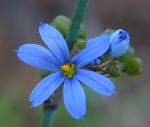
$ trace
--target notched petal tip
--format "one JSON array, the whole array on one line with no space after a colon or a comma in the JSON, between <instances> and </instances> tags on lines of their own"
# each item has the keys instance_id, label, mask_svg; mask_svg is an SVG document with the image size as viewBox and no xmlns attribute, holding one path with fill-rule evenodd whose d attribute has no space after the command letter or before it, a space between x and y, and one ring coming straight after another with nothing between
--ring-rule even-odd
<instances>
[{"instance_id":1,"label":"notched petal tip","mask_svg":"<svg viewBox=\"0 0 150 127\"><path fill-rule=\"evenodd\" d=\"M81 116L73 116L74 119L79 120L83 120L85 115L85 114Z\"/></svg>"},{"instance_id":2,"label":"notched petal tip","mask_svg":"<svg viewBox=\"0 0 150 127\"><path fill-rule=\"evenodd\" d=\"M33 109L37 107L35 106L34 106L31 102L31 107L30 105L31 109Z\"/></svg>"},{"instance_id":3,"label":"notched petal tip","mask_svg":"<svg viewBox=\"0 0 150 127\"><path fill-rule=\"evenodd\" d=\"M40 22L39 25L41 27L42 27L47 23L41 22Z\"/></svg>"},{"instance_id":4,"label":"notched petal tip","mask_svg":"<svg viewBox=\"0 0 150 127\"><path fill-rule=\"evenodd\" d=\"M116 94L116 90L112 90L112 91L104 95L107 96L112 96Z\"/></svg>"},{"instance_id":5,"label":"notched petal tip","mask_svg":"<svg viewBox=\"0 0 150 127\"><path fill-rule=\"evenodd\" d=\"M41 104L35 104L37 103L32 102L32 106L31 104L32 108L36 108Z\"/></svg>"},{"instance_id":6,"label":"notched petal tip","mask_svg":"<svg viewBox=\"0 0 150 127\"><path fill-rule=\"evenodd\" d=\"M28 101L29 99L29 101L31 104L33 100L32 95L30 95Z\"/></svg>"}]
</instances>

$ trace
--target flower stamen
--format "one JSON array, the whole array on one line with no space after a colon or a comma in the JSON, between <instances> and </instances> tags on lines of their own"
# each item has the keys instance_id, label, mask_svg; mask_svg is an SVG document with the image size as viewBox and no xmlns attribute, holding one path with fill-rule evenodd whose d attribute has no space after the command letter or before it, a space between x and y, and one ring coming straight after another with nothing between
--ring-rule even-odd
<instances>
[{"instance_id":1,"label":"flower stamen","mask_svg":"<svg viewBox=\"0 0 150 127\"><path fill-rule=\"evenodd\" d=\"M71 64L68 63L61 65L60 68L62 71L64 76L68 78L72 78L75 72L75 64Z\"/></svg>"}]
</instances>

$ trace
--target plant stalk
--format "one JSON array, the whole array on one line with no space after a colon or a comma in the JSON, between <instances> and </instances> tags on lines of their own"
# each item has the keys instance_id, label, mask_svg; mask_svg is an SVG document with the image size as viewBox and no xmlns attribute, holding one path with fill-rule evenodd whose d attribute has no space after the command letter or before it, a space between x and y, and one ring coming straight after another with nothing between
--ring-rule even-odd
<instances>
[{"instance_id":1,"label":"plant stalk","mask_svg":"<svg viewBox=\"0 0 150 127\"><path fill-rule=\"evenodd\" d=\"M43 127L52 127L53 119L53 117L54 111L44 110L43 113L42 126Z\"/></svg>"},{"instance_id":2,"label":"plant stalk","mask_svg":"<svg viewBox=\"0 0 150 127\"><path fill-rule=\"evenodd\" d=\"M80 29L80 25L81 27L82 20L84 16L86 8L87 8L88 2L90 0L78 0L75 8L74 14L72 20L72 21L68 34L66 38L66 40L68 44L68 45L70 52L73 47L74 43L75 43L78 32Z\"/></svg>"}]
</instances>

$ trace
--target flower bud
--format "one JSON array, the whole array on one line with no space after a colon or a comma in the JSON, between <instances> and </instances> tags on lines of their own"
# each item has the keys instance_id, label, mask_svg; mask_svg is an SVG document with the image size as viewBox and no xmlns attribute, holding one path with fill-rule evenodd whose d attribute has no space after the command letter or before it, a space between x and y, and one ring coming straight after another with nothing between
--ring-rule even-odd
<instances>
[{"instance_id":1,"label":"flower bud","mask_svg":"<svg viewBox=\"0 0 150 127\"><path fill-rule=\"evenodd\" d=\"M66 37L69 30L69 29L71 22L69 18L65 16L61 15L58 15L58 16L54 18L51 24L65 37Z\"/></svg>"},{"instance_id":2,"label":"flower bud","mask_svg":"<svg viewBox=\"0 0 150 127\"><path fill-rule=\"evenodd\" d=\"M76 46L80 49L84 49L86 45L86 40L82 39L77 39L76 42Z\"/></svg>"},{"instance_id":3,"label":"flower bud","mask_svg":"<svg viewBox=\"0 0 150 127\"><path fill-rule=\"evenodd\" d=\"M129 47L129 39L130 41L128 33L125 31L121 29L116 30L115 33L114 31L110 37L110 48L109 53L110 57L115 58L120 56L126 53Z\"/></svg>"},{"instance_id":4,"label":"flower bud","mask_svg":"<svg viewBox=\"0 0 150 127\"><path fill-rule=\"evenodd\" d=\"M113 63L109 65L105 72L111 76L112 77L116 78L121 76L122 75L123 65L124 64L118 63Z\"/></svg>"},{"instance_id":5,"label":"flower bud","mask_svg":"<svg viewBox=\"0 0 150 127\"><path fill-rule=\"evenodd\" d=\"M124 70L122 70L128 74L128 75L133 76L141 74L143 71L142 64L142 60L137 57L135 57L127 54L125 55L124 55L118 58L120 59L118 59L123 65L124 63Z\"/></svg>"},{"instance_id":6,"label":"flower bud","mask_svg":"<svg viewBox=\"0 0 150 127\"><path fill-rule=\"evenodd\" d=\"M77 35L77 39L78 38L86 40L86 32L85 28L83 24L81 24L80 29Z\"/></svg>"},{"instance_id":7,"label":"flower bud","mask_svg":"<svg viewBox=\"0 0 150 127\"><path fill-rule=\"evenodd\" d=\"M128 75L133 76L141 74L143 71L142 67L142 63L141 59L137 58L138 57L135 57L131 58L126 62L125 67L125 71Z\"/></svg>"}]
</instances>

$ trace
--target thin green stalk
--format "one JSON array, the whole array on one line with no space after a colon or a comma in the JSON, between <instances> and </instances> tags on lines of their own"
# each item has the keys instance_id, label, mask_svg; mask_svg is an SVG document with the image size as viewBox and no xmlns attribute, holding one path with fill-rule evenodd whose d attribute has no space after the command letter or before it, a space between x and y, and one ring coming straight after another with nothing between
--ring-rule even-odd
<instances>
[{"instance_id":1,"label":"thin green stalk","mask_svg":"<svg viewBox=\"0 0 150 127\"><path fill-rule=\"evenodd\" d=\"M78 0L75 8L74 14L72 19L72 23L69 30L68 34L66 38L67 43L68 41L68 46L70 50L72 49L77 36L78 32L80 29L80 28L84 14L87 7L88 3L89 0Z\"/></svg>"},{"instance_id":2,"label":"thin green stalk","mask_svg":"<svg viewBox=\"0 0 150 127\"><path fill-rule=\"evenodd\" d=\"M44 110L43 113L42 123L41 127L52 127L53 121L53 117L54 111L46 110Z\"/></svg>"}]
</instances>

